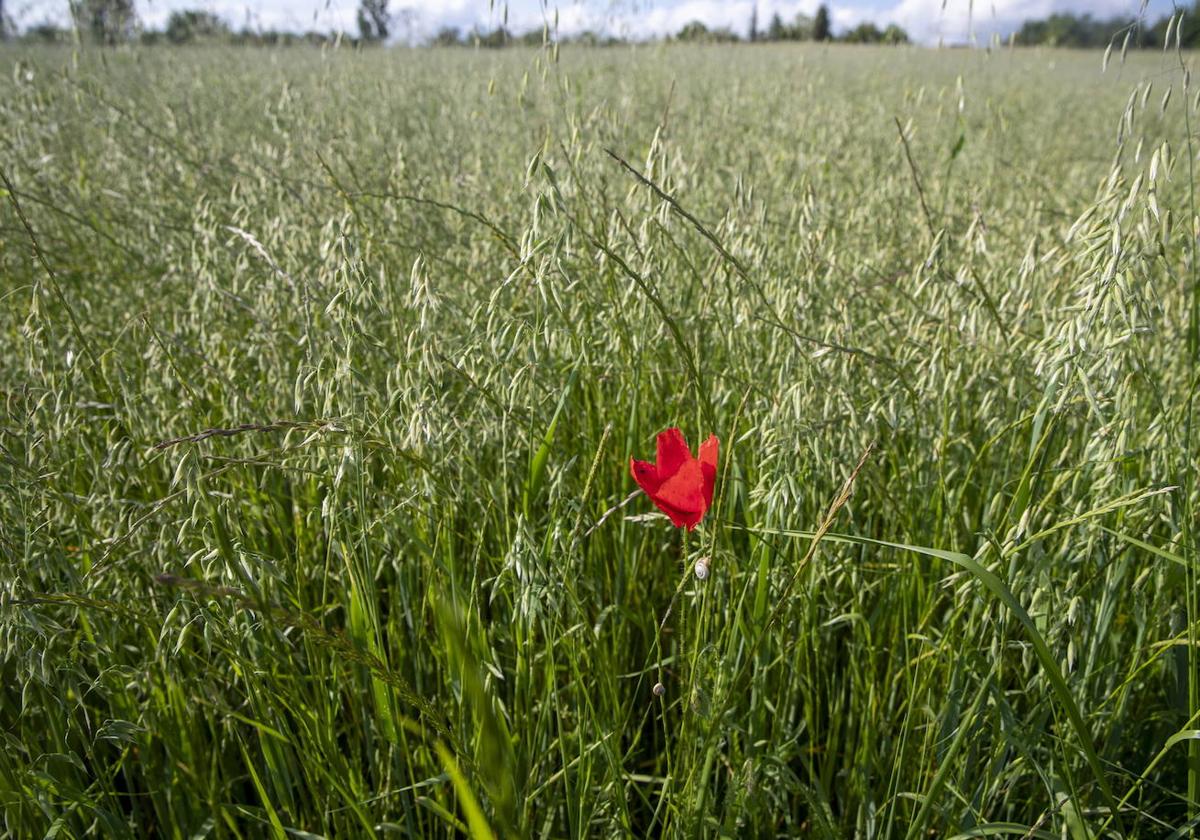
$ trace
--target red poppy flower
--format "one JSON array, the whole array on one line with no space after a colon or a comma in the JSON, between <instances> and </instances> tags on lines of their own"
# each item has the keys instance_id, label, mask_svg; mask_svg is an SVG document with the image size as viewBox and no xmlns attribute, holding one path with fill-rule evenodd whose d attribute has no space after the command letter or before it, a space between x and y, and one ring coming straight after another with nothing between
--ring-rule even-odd
<instances>
[{"instance_id":1,"label":"red poppy flower","mask_svg":"<svg viewBox=\"0 0 1200 840\"><path fill-rule=\"evenodd\" d=\"M681 431L677 428L669 428L657 435L657 461L653 463L631 459L631 474L655 505L668 516L675 527L686 527L690 532L699 523L711 505L715 482L719 442L717 435L712 435L699 447L698 458L693 456Z\"/></svg>"}]
</instances>

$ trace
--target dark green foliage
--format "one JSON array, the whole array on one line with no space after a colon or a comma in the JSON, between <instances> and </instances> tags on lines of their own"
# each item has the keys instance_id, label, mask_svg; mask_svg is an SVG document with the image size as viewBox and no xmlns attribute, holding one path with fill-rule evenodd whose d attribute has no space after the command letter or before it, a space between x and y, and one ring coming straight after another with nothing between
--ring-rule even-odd
<instances>
[{"instance_id":1,"label":"dark green foliage","mask_svg":"<svg viewBox=\"0 0 1200 840\"><path fill-rule=\"evenodd\" d=\"M515 43L521 46L532 47L544 46L548 42L550 35L546 28L540 29L531 29L517 36L513 39Z\"/></svg>"},{"instance_id":2,"label":"dark green foliage","mask_svg":"<svg viewBox=\"0 0 1200 840\"><path fill-rule=\"evenodd\" d=\"M1174 15L1164 16L1150 26L1146 20L1123 18L1099 19L1087 14L1056 13L1044 19L1027 20L1014 35L1016 44L1079 48L1104 48L1112 44L1118 47L1124 46L1127 39L1130 46L1148 48L1175 47L1177 40L1180 48L1191 49L1200 46L1200 2ZM1170 44L1165 43L1169 21L1176 20L1171 26Z\"/></svg>"},{"instance_id":3,"label":"dark green foliage","mask_svg":"<svg viewBox=\"0 0 1200 840\"><path fill-rule=\"evenodd\" d=\"M813 20L813 40L820 42L830 40L832 36L830 14L827 6L822 4L818 9Z\"/></svg>"},{"instance_id":4,"label":"dark green foliage","mask_svg":"<svg viewBox=\"0 0 1200 840\"><path fill-rule=\"evenodd\" d=\"M136 22L133 0L70 0L70 10L77 30L89 37L96 43L111 46L128 40L133 33Z\"/></svg>"},{"instance_id":5,"label":"dark green foliage","mask_svg":"<svg viewBox=\"0 0 1200 840\"><path fill-rule=\"evenodd\" d=\"M769 41L804 41L813 39L813 19L802 13L798 13L790 25L784 23L779 14L775 12L769 24L765 39Z\"/></svg>"},{"instance_id":6,"label":"dark green foliage","mask_svg":"<svg viewBox=\"0 0 1200 840\"><path fill-rule=\"evenodd\" d=\"M33 44L59 44L69 42L72 35L70 31L52 23L46 22L27 27L20 35L19 39L22 43Z\"/></svg>"},{"instance_id":7,"label":"dark green foliage","mask_svg":"<svg viewBox=\"0 0 1200 840\"><path fill-rule=\"evenodd\" d=\"M1052 15L1045 19L1026 21L1015 35L1016 43L1023 45L1039 45L1063 47L1106 47L1116 34L1129 26L1129 21L1120 19L1106 20L1095 19L1088 14L1078 16L1066 13Z\"/></svg>"},{"instance_id":8,"label":"dark green foliage","mask_svg":"<svg viewBox=\"0 0 1200 840\"><path fill-rule=\"evenodd\" d=\"M880 30L874 23L864 22L846 32L840 39L848 43L870 44L875 43L898 44L909 43L908 35L904 30L895 24L891 24L884 30Z\"/></svg>"},{"instance_id":9,"label":"dark green foliage","mask_svg":"<svg viewBox=\"0 0 1200 840\"><path fill-rule=\"evenodd\" d=\"M300 34L288 31L243 29L229 36L229 43L236 46L267 47L290 47L303 45L318 46L328 44L334 40L334 36L324 32L310 31Z\"/></svg>"},{"instance_id":10,"label":"dark green foliage","mask_svg":"<svg viewBox=\"0 0 1200 840\"><path fill-rule=\"evenodd\" d=\"M1200 2L1196 2L1192 9L1182 15L1182 19L1179 24L1178 36L1180 46L1185 48L1194 49L1200 46Z\"/></svg>"},{"instance_id":11,"label":"dark green foliage","mask_svg":"<svg viewBox=\"0 0 1200 840\"><path fill-rule=\"evenodd\" d=\"M880 42L883 38L883 32L871 22L864 22L846 32L841 39L849 43L875 43Z\"/></svg>"},{"instance_id":12,"label":"dark green foliage","mask_svg":"<svg viewBox=\"0 0 1200 840\"><path fill-rule=\"evenodd\" d=\"M166 39L173 44L180 44L228 38L231 32L224 20L211 12L195 10L173 11L169 17L164 32Z\"/></svg>"},{"instance_id":13,"label":"dark green foliage","mask_svg":"<svg viewBox=\"0 0 1200 840\"><path fill-rule=\"evenodd\" d=\"M557 39L560 43L591 47L611 47L624 45L628 43L621 38L613 35L588 30L569 36L561 36Z\"/></svg>"},{"instance_id":14,"label":"dark green foliage","mask_svg":"<svg viewBox=\"0 0 1200 840\"><path fill-rule=\"evenodd\" d=\"M698 20L694 20L684 25L676 35L675 39L684 42L704 41L709 39L710 33L708 27L702 22Z\"/></svg>"},{"instance_id":15,"label":"dark green foliage","mask_svg":"<svg viewBox=\"0 0 1200 840\"><path fill-rule=\"evenodd\" d=\"M784 40L786 37L786 29L779 13L775 12L772 16L767 31L767 40L774 41Z\"/></svg>"},{"instance_id":16,"label":"dark green foliage","mask_svg":"<svg viewBox=\"0 0 1200 840\"><path fill-rule=\"evenodd\" d=\"M432 38L430 43L435 46L458 46L463 44L463 40L462 35L459 29L455 27L443 27L437 31Z\"/></svg>"},{"instance_id":17,"label":"dark green foliage","mask_svg":"<svg viewBox=\"0 0 1200 840\"><path fill-rule=\"evenodd\" d=\"M685 25L675 36L675 40L687 43L708 43L735 42L741 39L735 33L727 28L721 28L711 29L699 20L695 20Z\"/></svg>"},{"instance_id":18,"label":"dark green foliage","mask_svg":"<svg viewBox=\"0 0 1200 840\"><path fill-rule=\"evenodd\" d=\"M391 16L388 10L389 0L361 0L357 14L357 21L361 39L368 43L377 43L386 41L390 33Z\"/></svg>"},{"instance_id":19,"label":"dark green foliage","mask_svg":"<svg viewBox=\"0 0 1200 840\"><path fill-rule=\"evenodd\" d=\"M468 40L469 43L481 48L498 49L508 46L514 40L505 26L501 25L490 30L476 30Z\"/></svg>"}]
</instances>

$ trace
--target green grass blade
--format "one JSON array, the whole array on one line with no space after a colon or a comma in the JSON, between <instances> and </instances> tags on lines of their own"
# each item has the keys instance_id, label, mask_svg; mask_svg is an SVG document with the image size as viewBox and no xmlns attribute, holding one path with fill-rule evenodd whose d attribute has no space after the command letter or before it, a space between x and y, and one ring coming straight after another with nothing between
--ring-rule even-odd
<instances>
[{"instance_id":1,"label":"green grass blade","mask_svg":"<svg viewBox=\"0 0 1200 840\"><path fill-rule=\"evenodd\" d=\"M452 783L462 810L466 818L470 836L475 840L493 840L496 836L489 826L478 801L448 748L438 741L434 747Z\"/></svg>"},{"instance_id":2,"label":"green grass blade","mask_svg":"<svg viewBox=\"0 0 1200 840\"><path fill-rule=\"evenodd\" d=\"M829 532L823 538L831 541L888 547L947 560L967 570L1018 619L1031 643L1060 705L1066 714L1079 746L1085 757L1107 806L1120 829L1121 823L1117 805L1081 713L1054 657L1036 625L1008 587L998 576L967 555L958 552ZM811 538L815 536L814 532L795 530L752 529L752 533Z\"/></svg>"}]
</instances>

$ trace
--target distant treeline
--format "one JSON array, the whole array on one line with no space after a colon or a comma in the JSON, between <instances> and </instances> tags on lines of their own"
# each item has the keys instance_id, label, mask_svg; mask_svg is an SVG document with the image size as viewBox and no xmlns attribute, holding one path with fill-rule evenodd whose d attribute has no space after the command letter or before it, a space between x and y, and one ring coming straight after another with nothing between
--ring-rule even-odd
<instances>
[{"instance_id":1,"label":"distant treeline","mask_svg":"<svg viewBox=\"0 0 1200 840\"><path fill-rule=\"evenodd\" d=\"M667 41L711 43L794 41L842 41L852 43L909 43L908 33L894 24L881 29L871 23L864 23L836 37L832 31L829 8L822 4L813 16L799 14L791 22L784 22L778 14L774 15L765 28L760 28L756 9L749 20L748 34L744 36L727 27L711 28L699 20L689 22L676 33L667 37ZM503 27L484 32L461 30L449 27L440 30L429 42L437 46L467 46L500 47L511 45L540 45L548 39L549 32L542 30L534 30L520 34L513 34ZM592 46L613 46L632 42L643 42L654 39L642 36L624 38L588 31L574 35L555 38L560 43L574 43Z\"/></svg>"},{"instance_id":2,"label":"distant treeline","mask_svg":"<svg viewBox=\"0 0 1200 840\"><path fill-rule=\"evenodd\" d=\"M1153 23L1122 18L1096 19L1089 14L1077 15L1066 13L1055 14L1040 20L1027 20L1014 35L1015 43L1023 45L1038 45L1081 48L1105 48L1111 43L1118 47L1124 46L1127 35L1129 47L1164 47L1170 35L1169 45L1174 46L1177 38L1180 47L1189 48L1200 46L1200 1L1181 16L1166 15Z\"/></svg>"},{"instance_id":3,"label":"distant treeline","mask_svg":"<svg viewBox=\"0 0 1200 840\"><path fill-rule=\"evenodd\" d=\"M188 10L171 12L163 29L148 29L139 25L132 0L70 0L73 29L46 23L30 26L19 33L4 13L4 0L0 0L0 36L36 43L68 42L78 36L103 44L138 42L145 44L221 43L256 46L322 45L339 38L354 43L384 43L394 34L397 23L411 30L416 17L411 8L389 13L389 0L359 0L357 36L313 31L302 33L244 28L237 31L212 11ZM1169 39L1185 48L1200 46L1200 0L1183 15L1166 16L1153 23L1125 18L1097 19L1088 14L1055 14L1041 20L1028 20L1011 36L1016 44L1067 47L1106 47L1111 43L1136 47L1162 46ZM801 13L788 22L775 13L763 26L754 7L745 36L727 27L712 28L698 20L689 23L665 40L697 43L811 41L901 44L910 42L907 32L893 23L882 28L868 21L835 35L828 7L822 4L812 17ZM511 46L539 46L552 40L546 28L515 34L502 25L491 30L443 28L425 40L426 45L495 48ZM552 39L558 42L597 46L612 46L654 39L634 32L626 38L590 31Z\"/></svg>"},{"instance_id":4,"label":"distant treeline","mask_svg":"<svg viewBox=\"0 0 1200 840\"><path fill-rule=\"evenodd\" d=\"M68 42L78 35L98 43L111 44L134 42L149 44L228 43L238 45L263 45L324 44L340 36L314 31L301 34L273 30L235 29L213 12L198 10L171 11L163 30L139 26L132 0L71 0L73 28L64 28L51 23L34 24L18 34L3 15L3 0L0 0L0 29L22 41L38 43ZM667 36L668 41L718 43L722 42L841 41L852 43L909 43L907 32L892 23L881 29L868 21L837 35L833 32L829 8L822 4L813 16L801 14L786 22L776 13L765 26L760 26L756 8L751 16L746 37L728 28L711 28L699 20L690 22L675 34ZM428 45L497 48L512 46L539 46L551 40L549 31L545 28L516 33L502 26L487 30L463 30L453 27L443 27L425 41ZM358 15L358 37L342 35L343 40L365 43L382 43L394 34L395 23L411 25L415 17L411 10L390 14L387 0L361 0ZM632 34L626 38L589 31L552 39L558 42L598 46L609 46L654 40L651 36Z\"/></svg>"},{"instance_id":5,"label":"distant treeline","mask_svg":"<svg viewBox=\"0 0 1200 840\"><path fill-rule=\"evenodd\" d=\"M359 39L336 33L313 31L299 33L283 30L243 28L237 31L215 13L202 10L183 10L171 12L163 29L146 28L138 22L133 0L68 0L73 27L66 28L50 22L36 24L19 31L4 13L4 0L0 0L0 36L30 43L64 43L79 38L107 45L135 42L146 44L226 43L236 45L261 46L320 45L342 38L352 41L381 42L388 38L393 20L411 20L411 12L388 13L388 0L361 0L358 15Z\"/></svg>"},{"instance_id":6,"label":"distant treeline","mask_svg":"<svg viewBox=\"0 0 1200 840\"><path fill-rule=\"evenodd\" d=\"M116 14L83 15L88 5L103 5L98 3L77 3L72 6L75 27L67 28L47 22L30 26L18 33L12 25L0 26L8 37L15 37L19 42L49 44L72 42L77 35L82 39L108 45L123 43L159 44L218 43L251 46L319 45L333 41L336 36L326 32L311 31L302 33L274 30L234 29L220 17L210 12L194 10L172 12L163 30L139 27L130 2L119 2L105 5L117 6Z\"/></svg>"}]
</instances>

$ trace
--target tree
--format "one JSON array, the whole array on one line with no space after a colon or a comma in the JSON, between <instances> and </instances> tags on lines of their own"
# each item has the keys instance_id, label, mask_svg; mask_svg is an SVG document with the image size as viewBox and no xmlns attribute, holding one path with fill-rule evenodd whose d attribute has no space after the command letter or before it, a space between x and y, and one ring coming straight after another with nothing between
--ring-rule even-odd
<instances>
[{"instance_id":1,"label":"tree","mask_svg":"<svg viewBox=\"0 0 1200 840\"><path fill-rule=\"evenodd\" d=\"M813 24L813 39L817 41L828 41L832 37L829 11L827 5L821 4L816 13Z\"/></svg>"},{"instance_id":2,"label":"tree","mask_svg":"<svg viewBox=\"0 0 1200 840\"><path fill-rule=\"evenodd\" d=\"M599 33L592 30L585 30L577 34L561 39L559 43L564 43L575 44L588 47L608 47L618 45L624 43L620 38L610 35Z\"/></svg>"},{"instance_id":3,"label":"tree","mask_svg":"<svg viewBox=\"0 0 1200 840\"><path fill-rule=\"evenodd\" d=\"M1085 48L1102 48L1111 44L1122 45L1128 33L1132 46L1163 46L1169 17L1164 17L1151 27L1142 26L1139 21L1123 18L1097 19L1086 13L1080 16L1059 12L1044 19L1025 21L1014 37L1017 44ZM1178 33L1182 48L1195 47L1200 40L1200 2L1192 10L1184 14L1172 28L1171 47Z\"/></svg>"},{"instance_id":4,"label":"tree","mask_svg":"<svg viewBox=\"0 0 1200 840\"><path fill-rule=\"evenodd\" d=\"M693 20L685 25L676 35L677 41L704 41L709 39L709 31L706 25L702 22L698 20Z\"/></svg>"},{"instance_id":5,"label":"tree","mask_svg":"<svg viewBox=\"0 0 1200 840\"><path fill-rule=\"evenodd\" d=\"M540 28L531 29L519 35L514 39L517 44L527 47L542 47L549 43L549 35L548 28L544 26Z\"/></svg>"},{"instance_id":6,"label":"tree","mask_svg":"<svg viewBox=\"0 0 1200 840\"><path fill-rule=\"evenodd\" d=\"M812 18L802 13L798 13L794 19L792 25L788 28L786 36L789 40L804 41L814 39L815 22Z\"/></svg>"},{"instance_id":7,"label":"tree","mask_svg":"<svg viewBox=\"0 0 1200 840\"><path fill-rule=\"evenodd\" d=\"M133 33L136 17L132 0L70 0L70 10L77 31L88 33L97 43L112 45L127 40Z\"/></svg>"},{"instance_id":8,"label":"tree","mask_svg":"<svg viewBox=\"0 0 1200 840\"><path fill-rule=\"evenodd\" d=\"M21 42L31 44L61 44L69 41L69 32L50 22L44 22L26 28L20 38Z\"/></svg>"},{"instance_id":9,"label":"tree","mask_svg":"<svg viewBox=\"0 0 1200 840\"><path fill-rule=\"evenodd\" d=\"M459 28L450 26L440 28L433 37L431 42L433 46L459 46L463 43Z\"/></svg>"},{"instance_id":10,"label":"tree","mask_svg":"<svg viewBox=\"0 0 1200 840\"><path fill-rule=\"evenodd\" d=\"M211 12L195 10L171 12L165 28L165 36L170 43L179 44L225 37L231 33L228 25L218 16Z\"/></svg>"},{"instance_id":11,"label":"tree","mask_svg":"<svg viewBox=\"0 0 1200 840\"><path fill-rule=\"evenodd\" d=\"M880 30L873 22L863 22L848 31L841 38L848 43L871 43L902 44L909 43L909 38L905 30L895 24L889 24L885 30Z\"/></svg>"},{"instance_id":12,"label":"tree","mask_svg":"<svg viewBox=\"0 0 1200 840\"><path fill-rule=\"evenodd\" d=\"M381 42L386 40L389 34L391 16L388 11L388 0L361 0L357 16L358 26L362 40L368 42Z\"/></svg>"},{"instance_id":13,"label":"tree","mask_svg":"<svg viewBox=\"0 0 1200 840\"><path fill-rule=\"evenodd\" d=\"M490 31L482 31L476 30L473 34L473 41L475 45L482 48L497 49L507 46L511 39L511 36L506 27L502 25Z\"/></svg>"},{"instance_id":14,"label":"tree","mask_svg":"<svg viewBox=\"0 0 1200 840\"><path fill-rule=\"evenodd\" d=\"M785 28L780 15L776 12L772 17L768 28L767 39L771 41L776 41L783 40L785 36Z\"/></svg>"},{"instance_id":15,"label":"tree","mask_svg":"<svg viewBox=\"0 0 1200 840\"><path fill-rule=\"evenodd\" d=\"M1142 31L1140 39L1142 46L1174 49L1177 38L1181 48L1194 48L1200 45L1200 0L1196 1L1190 9L1184 10L1181 3L1176 11L1161 18L1153 26ZM1168 25L1174 15L1176 25L1171 26L1169 43L1166 38ZM1118 32L1117 43L1120 44L1124 36Z\"/></svg>"},{"instance_id":16,"label":"tree","mask_svg":"<svg viewBox=\"0 0 1200 840\"><path fill-rule=\"evenodd\" d=\"M772 15L766 35L766 40L775 41L800 41L809 40L814 37L814 20L801 12L797 14L790 25L784 23L778 13Z\"/></svg>"},{"instance_id":17,"label":"tree","mask_svg":"<svg viewBox=\"0 0 1200 840\"><path fill-rule=\"evenodd\" d=\"M11 25L9 20L4 11L4 0L0 0L0 41L4 41L8 40L14 29Z\"/></svg>"},{"instance_id":18,"label":"tree","mask_svg":"<svg viewBox=\"0 0 1200 840\"><path fill-rule=\"evenodd\" d=\"M709 29L702 21L694 20L683 27L676 36L676 40L683 42L705 42L709 43L728 42L734 42L739 40L737 34L727 28Z\"/></svg>"},{"instance_id":19,"label":"tree","mask_svg":"<svg viewBox=\"0 0 1200 840\"><path fill-rule=\"evenodd\" d=\"M757 3L752 6L752 11L748 34L748 39L750 42L754 42L758 40L758 26Z\"/></svg>"},{"instance_id":20,"label":"tree","mask_svg":"<svg viewBox=\"0 0 1200 840\"><path fill-rule=\"evenodd\" d=\"M873 23L860 23L852 29L847 31L846 34L841 36L841 40L847 43L877 43L883 36L883 32Z\"/></svg>"},{"instance_id":21,"label":"tree","mask_svg":"<svg viewBox=\"0 0 1200 840\"><path fill-rule=\"evenodd\" d=\"M1200 0L1198 0L1192 9L1182 15L1182 19L1177 24L1180 47L1189 48L1195 48L1200 40Z\"/></svg>"}]
</instances>

